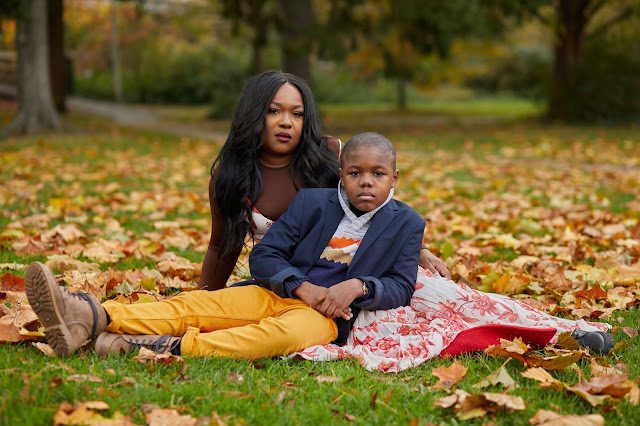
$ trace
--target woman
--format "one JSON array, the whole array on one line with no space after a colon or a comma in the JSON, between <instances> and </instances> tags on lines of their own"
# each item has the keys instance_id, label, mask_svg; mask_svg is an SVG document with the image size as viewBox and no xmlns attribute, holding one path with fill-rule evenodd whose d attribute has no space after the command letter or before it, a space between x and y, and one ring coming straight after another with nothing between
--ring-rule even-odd
<instances>
[{"instance_id":1,"label":"woman","mask_svg":"<svg viewBox=\"0 0 640 426\"><path fill-rule=\"evenodd\" d=\"M284 213L299 189L305 187L331 187L337 185L338 179L337 155L341 144L336 138L323 139L320 130L319 115L310 89L303 80L295 76L277 71L270 71L252 77L248 82L239 100L233 115L230 133L213 165L209 188L212 222L211 238L204 262L200 282L200 289L217 290L225 286L248 235L256 241L268 230L270 224Z\"/></svg>"},{"instance_id":2,"label":"woman","mask_svg":"<svg viewBox=\"0 0 640 426\"><path fill-rule=\"evenodd\" d=\"M249 79L234 112L230 133L213 166L209 189L212 220L211 238L200 280L200 289L217 290L225 286L248 235L257 242L286 209L299 189L305 187L335 187L338 181L338 158L342 143L338 139L321 136L319 115L310 89L301 78L278 71L268 71ZM367 368L388 371L397 371L416 365L442 353L456 354L485 348L502 337L521 336L531 344L546 344L563 331L579 329L590 332L584 335L575 334L579 343L607 353L612 346L611 335L602 332L608 325L563 320L540 312L519 301L498 295L481 293L462 284L453 283L444 264L423 246L421 253L421 265L411 306L388 311L368 312L359 316L346 346L325 345L309 348L297 355L310 359L327 360L356 355Z\"/></svg>"}]
</instances>

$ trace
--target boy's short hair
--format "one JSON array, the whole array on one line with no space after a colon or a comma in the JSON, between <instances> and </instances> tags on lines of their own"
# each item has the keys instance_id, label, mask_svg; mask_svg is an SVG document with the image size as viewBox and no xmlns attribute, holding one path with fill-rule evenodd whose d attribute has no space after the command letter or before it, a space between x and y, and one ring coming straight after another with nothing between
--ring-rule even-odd
<instances>
[{"instance_id":1,"label":"boy's short hair","mask_svg":"<svg viewBox=\"0 0 640 426\"><path fill-rule=\"evenodd\" d=\"M393 160L393 169L396 170L396 151L391 141L382 135L374 132L366 132L355 135L347 141L340 155L340 166L343 167L344 161L353 150L360 147L375 148L384 154L387 154Z\"/></svg>"}]
</instances>

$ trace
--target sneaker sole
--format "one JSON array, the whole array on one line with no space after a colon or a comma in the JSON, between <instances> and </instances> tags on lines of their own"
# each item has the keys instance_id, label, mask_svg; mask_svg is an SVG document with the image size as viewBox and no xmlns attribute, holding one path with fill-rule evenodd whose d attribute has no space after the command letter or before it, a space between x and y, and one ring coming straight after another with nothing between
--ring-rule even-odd
<instances>
[{"instance_id":1,"label":"sneaker sole","mask_svg":"<svg viewBox=\"0 0 640 426\"><path fill-rule=\"evenodd\" d=\"M30 304L44 328L44 333L47 339L48 343L59 357L67 357L71 355L70 346L70 332L63 320L53 292L59 290L56 280L51 271L39 262L34 262L27 269L25 273L25 291Z\"/></svg>"}]
</instances>

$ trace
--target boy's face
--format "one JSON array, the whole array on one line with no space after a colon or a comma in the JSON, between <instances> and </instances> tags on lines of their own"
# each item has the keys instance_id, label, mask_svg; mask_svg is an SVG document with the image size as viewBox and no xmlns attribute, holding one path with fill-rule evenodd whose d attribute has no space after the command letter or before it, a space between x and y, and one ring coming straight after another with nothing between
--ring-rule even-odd
<instances>
[{"instance_id":1,"label":"boy's face","mask_svg":"<svg viewBox=\"0 0 640 426\"><path fill-rule=\"evenodd\" d=\"M387 198L391 190L398 182L399 171L394 169L393 159L375 147L359 147L350 152L347 157L343 159L342 168L340 168L340 176L348 199L355 208L362 211L372 211L383 203Z\"/></svg>"}]
</instances>

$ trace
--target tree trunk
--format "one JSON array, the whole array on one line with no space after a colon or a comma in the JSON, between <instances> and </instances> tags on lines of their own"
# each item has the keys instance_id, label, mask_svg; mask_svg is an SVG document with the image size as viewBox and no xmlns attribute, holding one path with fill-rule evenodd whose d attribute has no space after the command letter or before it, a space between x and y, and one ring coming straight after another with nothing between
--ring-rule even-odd
<instances>
[{"instance_id":1,"label":"tree trunk","mask_svg":"<svg viewBox=\"0 0 640 426\"><path fill-rule=\"evenodd\" d=\"M118 13L117 0L111 0L111 44L112 62L113 84L114 99L118 102L122 102L123 96L120 61L119 37L118 20Z\"/></svg>"},{"instance_id":2,"label":"tree trunk","mask_svg":"<svg viewBox=\"0 0 640 426\"><path fill-rule=\"evenodd\" d=\"M548 111L549 118L560 119L567 117L568 98L571 86L576 83L572 77L573 68L580 58L586 28L588 21L585 11L591 0L554 0L553 4L557 15L556 42L554 50L554 61L551 90Z\"/></svg>"},{"instance_id":3,"label":"tree trunk","mask_svg":"<svg viewBox=\"0 0 640 426\"><path fill-rule=\"evenodd\" d=\"M252 42L252 74L258 74L264 71L263 56L263 50L266 43L267 31L266 22L260 19L260 22L253 28L255 32Z\"/></svg>"},{"instance_id":4,"label":"tree trunk","mask_svg":"<svg viewBox=\"0 0 640 426\"><path fill-rule=\"evenodd\" d=\"M283 55L283 71L290 73L302 78L311 86L310 53L312 49L311 42L312 38L310 33L312 28L313 18L312 13L311 0L279 0L280 6L280 10L284 11L282 21L278 26L280 32Z\"/></svg>"},{"instance_id":5,"label":"tree trunk","mask_svg":"<svg viewBox=\"0 0 640 426\"><path fill-rule=\"evenodd\" d=\"M65 99L68 92L67 81L67 65L65 58L63 36L63 0L48 0L48 22L50 69L50 74L54 103L58 112L66 112L66 108Z\"/></svg>"},{"instance_id":6,"label":"tree trunk","mask_svg":"<svg viewBox=\"0 0 640 426\"><path fill-rule=\"evenodd\" d=\"M49 130L61 130L62 126L53 101L49 71L49 56L47 38L47 0L32 0L26 5L27 17L18 21L17 26L17 36L16 40L18 57L18 86L17 97L19 110L16 119L2 132L3 136L16 133L31 134Z\"/></svg>"}]
</instances>

